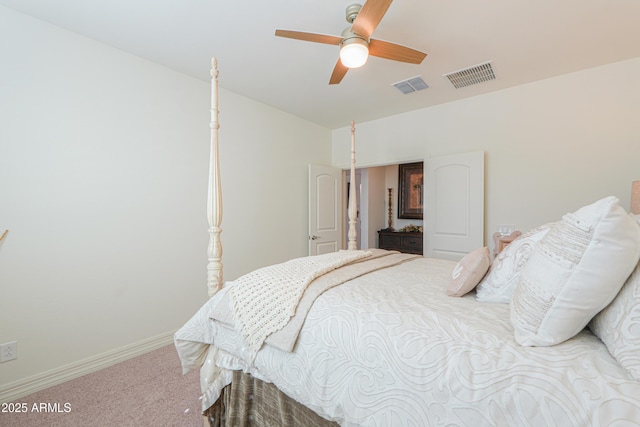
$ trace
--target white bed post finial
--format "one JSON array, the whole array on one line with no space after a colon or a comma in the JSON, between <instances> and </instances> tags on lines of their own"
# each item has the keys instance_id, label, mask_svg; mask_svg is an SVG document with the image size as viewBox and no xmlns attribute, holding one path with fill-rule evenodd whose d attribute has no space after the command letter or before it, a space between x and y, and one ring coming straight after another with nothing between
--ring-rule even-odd
<instances>
[{"instance_id":1,"label":"white bed post finial","mask_svg":"<svg viewBox=\"0 0 640 427\"><path fill-rule=\"evenodd\" d=\"M211 65L211 119L210 126L211 130L209 176L207 214L208 212L209 231L210 237L207 254L208 256L207 274L208 284L208 292L209 296L213 296L222 287L223 281L222 248L220 237L222 230L220 227L222 220L222 195L220 175L220 166L218 148L218 131L219 127L218 116L218 71L216 58L212 58Z\"/></svg>"},{"instance_id":2,"label":"white bed post finial","mask_svg":"<svg viewBox=\"0 0 640 427\"><path fill-rule=\"evenodd\" d=\"M349 199L348 215L349 217L348 244L348 250L357 250L357 233L356 229L357 215L357 199L355 165L355 125L352 119L351 126L351 161L350 176Z\"/></svg>"}]
</instances>

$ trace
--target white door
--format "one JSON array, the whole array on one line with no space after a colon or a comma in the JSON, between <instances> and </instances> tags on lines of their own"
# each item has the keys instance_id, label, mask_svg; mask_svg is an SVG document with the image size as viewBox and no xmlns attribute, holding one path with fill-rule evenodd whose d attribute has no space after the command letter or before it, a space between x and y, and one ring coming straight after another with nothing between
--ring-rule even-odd
<instances>
[{"instance_id":1,"label":"white door","mask_svg":"<svg viewBox=\"0 0 640 427\"><path fill-rule=\"evenodd\" d=\"M338 251L342 245L342 195L341 190L342 170L320 165L309 165L309 255L319 255Z\"/></svg>"},{"instance_id":2,"label":"white door","mask_svg":"<svg viewBox=\"0 0 640 427\"><path fill-rule=\"evenodd\" d=\"M468 253L484 245L484 151L466 153L429 158L425 163L425 199L424 238L425 256L430 257L458 260Z\"/></svg>"}]
</instances>

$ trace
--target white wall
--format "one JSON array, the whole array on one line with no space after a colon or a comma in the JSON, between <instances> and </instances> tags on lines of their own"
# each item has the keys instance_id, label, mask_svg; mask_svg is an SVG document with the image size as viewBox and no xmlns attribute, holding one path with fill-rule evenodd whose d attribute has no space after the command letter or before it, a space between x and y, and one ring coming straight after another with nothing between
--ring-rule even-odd
<instances>
[{"instance_id":1,"label":"white wall","mask_svg":"<svg viewBox=\"0 0 640 427\"><path fill-rule=\"evenodd\" d=\"M0 7L0 100L0 232L10 229L6 239L0 243L0 343L18 340L18 360L0 364L0 395L9 388L131 345L176 331L206 299L206 248L208 242L206 204L209 139L209 84ZM221 89L220 94L220 148L224 206L222 238L226 279L234 279L256 267L307 254L307 163L330 164L330 131ZM224 63L220 63L220 82L224 83Z\"/></svg>"},{"instance_id":2,"label":"white wall","mask_svg":"<svg viewBox=\"0 0 640 427\"><path fill-rule=\"evenodd\" d=\"M387 227L386 202L386 193L381 190L385 188L385 167L380 167L376 168L370 168L366 169L367 173L367 180L363 184L363 193L366 187L368 194L366 199L367 203L366 211L368 228L362 227L361 233L367 234L367 239L368 247L374 248L378 246L378 235L377 231ZM362 210L362 216L366 213Z\"/></svg>"},{"instance_id":3,"label":"white wall","mask_svg":"<svg viewBox=\"0 0 640 427\"><path fill-rule=\"evenodd\" d=\"M640 57L630 60L590 69L496 92L357 125L357 166L363 167L412 161L433 156L480 150L486 151L485 207L486 211L485 241L489 242L497 224L511 224L523 231L560 218L563 214L607 195L614 195L620 198L622 206L628 209L631 181L640 178L640 95ZM349 163L350 127L333 130L333 166L346 168Z\"/></svg>"}]
</instances>

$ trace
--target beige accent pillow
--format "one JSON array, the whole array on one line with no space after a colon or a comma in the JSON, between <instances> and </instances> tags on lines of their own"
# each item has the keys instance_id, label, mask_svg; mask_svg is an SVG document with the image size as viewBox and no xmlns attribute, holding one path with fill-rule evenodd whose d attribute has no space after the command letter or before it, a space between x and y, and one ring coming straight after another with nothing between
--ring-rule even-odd
<instances>
[{"instance_id":1,"label":"beige accent pillow","mask_svg":"<svg viewBox=\"0 0 640 427\"><path fill-rule=\"evenodd\" d=\"M447 295L458 297L462 296L474 289L486 273L490 265L490 253L488 247L482 247L471 252L464 256L455 266L452 273L452 280L447 289Z\"/></svg>"},{"instance_id":2,"label":"beige accent pillow","mask_svg":"<svg viewBox=\"0 0 640 427\"><path fill-rule=\"evenodd\" d=\"M640 263L635 269L611 304L593 318L589 325L592 332L602 340L613 357L632 375L634 379L640 381Z\"/></svg>"},{"instance_id":3,"label":"beige accent pillow","mask_svg":"<svg viewBox=\"0 0 640 427\"><path fill-rule=\"evenodd\" d=\"M584 207L573 213L565 215L562 220L554 225L536 247L524 268L510 305L510 313L516 341L522 346L548 346L560 343L572 337L583 329L595 315L612 301L638 262L640 255L640 227L621 207L617 198L611 196Z\"/></svg>"},{"instance_id":4,"label":"beige accent pillow","mask_svg":"<svg viewBox=\"0 0 640 427\"><path fill-rule=\"evenodd\" d=\"M528 260L534 248L550 229L551 224L547 224L531 230L521 235L503 249L497 256L491 265L489 271L480 282L476 288L476 300L483 302L503 303L508 304L517 286L522 269Z\"/></svg>"}]
</instances>

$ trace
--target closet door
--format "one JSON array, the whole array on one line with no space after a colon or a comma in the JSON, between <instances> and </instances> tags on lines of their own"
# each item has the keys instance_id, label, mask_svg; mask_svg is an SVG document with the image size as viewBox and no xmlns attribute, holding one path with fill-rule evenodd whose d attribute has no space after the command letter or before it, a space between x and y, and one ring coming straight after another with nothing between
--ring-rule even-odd
<instances>
[{"instance_id":1,"label":"closet door","mask_svg":"<svg viewBox=\"0 0 640 427\"><path fill-rule=\"evenodd\" d=\"M424 238L425 256L430 257L458 260L468 253L484 245L484 151L433 157L425 160L425 199Z\"/></svg>"},{"instance_id":2,"label":"closet door","mask_svg":"<svg viewBox=\"0 0 640 427\"><path fill-rule=\"evenodd\" d=\"M330 167L318 165L309 165L309 255L319 255L338 251L342 246L342 170Z\"/></svg>"}]
</instances>

